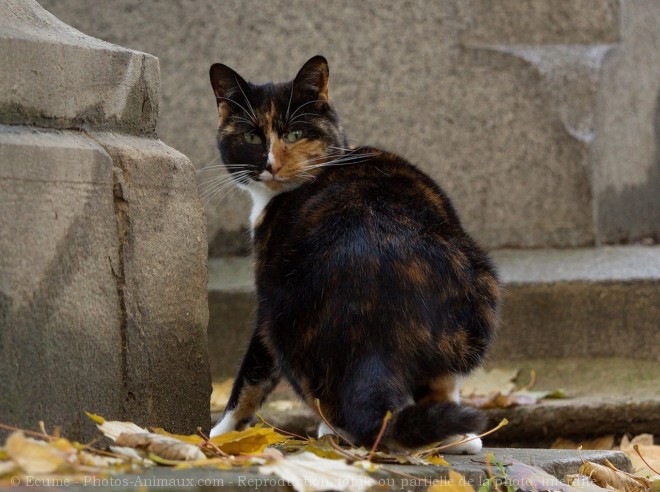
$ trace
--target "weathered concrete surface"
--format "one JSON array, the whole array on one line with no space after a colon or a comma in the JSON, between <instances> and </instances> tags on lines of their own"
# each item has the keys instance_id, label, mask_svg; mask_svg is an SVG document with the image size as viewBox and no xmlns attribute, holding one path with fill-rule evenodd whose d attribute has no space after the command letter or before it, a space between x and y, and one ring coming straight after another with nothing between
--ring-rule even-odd
<instances>
[{"instance_id":1,"label":"weathered concrete surface","mask_svg":"<svg viewBox=\"0 0 660 492\"><path fill-rule=\"evenodd\" d=\"M102 490L140 491L144 490L235 491L253 490L266 491L289 491L293 489L277 476L260 474L256 467L227 471L205 469L173 470L162 466L140 475L123 475L112 477L89 477L80 481L88 486L94 486ZM495 460L506 465L515 460L540 468L554 477L561 480L568 474L575 474L583 461L577 451L526 449L510 449L486 448L483 454L472 456L445 456L452 469L462 474L475 490L487 479L485 453L493 453ZM374 480L374 486L369 489L374 491L391 490L398 490L426 492L430 486L448 477L448 468L437 466L413 466L387 465L385 470L380 470L370 475ZM623 453L611 451L582 451L583 459L602 464L607 459L619 469L630 471L630 461ZM318 485L322 486L322 477L309 475L308 481L319 480ZM71 491L84 490L83 486L73 486L65 488ZM51 489L58 490L56 486Z\"/></svg>"},{"instance_id":2,"label":"weathered concrete surface","mask_svg":"<svg viewBox=\"0 0 660 492\"><path fill-rule=\"evenodd\" d=\"M192 4L130 0L91 5L83 0L40 0L47 9L89 34L156 54L161 60L164 86L163 105L166 113L159 123L161 137L187 154L198 167L217 162L214 135L217 116L207 74L211 62L222 61L254 81L290 79L308 57L321 52L331 61L331 93L353 142L379 145L407 156L437 179L454 200L467 228L490 247L563 247L642 238L659 234L657 155L658 137L654 130L660 68L658 43L660 3L650 0L584 0L568 2L537 0L533 2L448 0L403 6L394 10L385 0L292 5L282 2L199 0ZM211 253L245 250L248 197L235 193L221 201L218 196L207 204Z\"/></svg>"},{"instance_id":3,"label":"weathered concrete surface","mask_svg":"<svg viewBox=\"0 0 660 492\"><path fill-rule=\"evenodd\" d=\"M493 359L503 359L583 356L588 357L634 355L639 358L660 360L660 354L656 349L660 344L660 332L658 326L660 312L660 247L626 247L576 250L500 251L494 254L495 262L499 265L505 287L503 317L497 343L493 351Z\"/></svg>"},{"instance_id":4,"label":"weathered concrete surface","mask_svg":"<svg viewBox=\"0 0 660 492\"><path fill-rule=\"evenodd\" d=\"M0 415L3 423L35 428L41 419L49 425L64 424L64 430L75 438L92 435L92 427L82 412L86 410L108 415L123 415L123 396L122 323L119 297L113 268L119 261L117 236L112 191L112 159L98 144L79 134L0 126L0 302Z\"/></svg>"},{"instance_id":5,"label":"weathered concrete surface","mask_svg":"<svg viewBox=\"0 0 660 492\"><path fill-rule=\"evenodd\" d=\"M501 327L491 355L494 360L503 360L550 357L636 357L649 360L659 360L660 332L657 325L660 318L660 247L626 246L561 250L495 250L492 255L499 270L505 288ZM251 259L237 257L212 259L209 263L209 304L211 315L209 326L209 346L214 377L231 376L240 358L235 355L246 347L252 330L251 315L255 306Z\"/></svg>"},{"instance_id":6,"label":"weathered concrete surface","mask_svg":"<svg viewBox=\"0 0 660 492\"><path fill-rule=\"evenodd\" d=\"M44 10L33 0L1 0L0 5L0 82L0 123L37 125L54 128L85 128L90 127L114 129L140 134L154 134L160 95L158 60L153 56L119 47L83 34L60 21Z\"/></svg>"},{"instance_id":7,"label":"weathered concrete surface","mask_svg":"<svg viewBox=\"0 0 660 492\"><path fill-rule=\"evenodd\" d=\"M208 420L200 412L208 402L209 387L206 328L208 323L206 249L204 213L197 198L197 185L193 167L185 156L157 140L94 132L91 137L103 147L113 159L115 180L115 201L122 263L115 271L124 273L119 280L125 317L127 378L126 385L127 392L126 411L146 425L158 425L184 432L205 425Z\"/></svg>"},{"instance_id":8,"label":"weathered concrete surface","mask_svg":"<svg viewBox=\"0 0 660 492\"><path fill-rule=\"evenodd\" d=\"M97 435L93 425L82 413L85 409L112 419L129 420L188 433L209 424L208 404L210 392L206 330L208 316L205 218L199 199L194 169L187 158L154 138L160 88L157 58L85 36L55 19L32 0L0 0L0 122L15 124L0 126L0 307L0 422L26 428L35 428L39 420L62 427L69 438L85 441ZM74 128L78 131L52 129Z\"/></svg>"},{"instance_id":9,"label":"weathered concrete surface","mask_svg":"<svg viewBox=\"0 0 660 492\"><path fill-rule=\"evenodd\" d=\"M595 217L599 240L606 243L629 242L648 236L660 241L660 3L653 0L631 1L621 2L621 30L622 42L609 53L604 63L598 102L598 115L594 136L592 160L594 176Z\"/></svg>"}]
</instances>

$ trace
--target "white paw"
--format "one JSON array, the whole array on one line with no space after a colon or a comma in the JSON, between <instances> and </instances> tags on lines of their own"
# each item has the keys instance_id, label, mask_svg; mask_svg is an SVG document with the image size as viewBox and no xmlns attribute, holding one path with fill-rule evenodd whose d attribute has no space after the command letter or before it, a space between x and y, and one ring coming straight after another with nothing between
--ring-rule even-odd
<instances>
[{"instance_id":1,"label":"white paw","mask_svg":"<svg viewBox=\"0 0 660 492\"><path fill-rule=\"evenodd\" d=\"M210 434L210 438L235 430L237 423L234 417L234 411L232 410L224 414L222 419L211 429Z\"/></svg>"},{"instance_id":2,"label":"white paw","mask_svg":"<svg viewBox=\"0 0 660 492\"><path fill-rule=\"evenodd\" d=\"M464 435L458 435L452 436L444 440L442 444L443 446L460 441L466 440L466 442L452 446L442 450L442 453L451 454L476 454L480 452L482 448L482 442L480 438L476 437L476 434L471 433Z\"/></svg>"},{"instance_id":3,"label":"white paw","mask_svg":"<svg viewBox=\"0 0 660 492\"><path fill-rule=\"evenodd\" d=\"M319 439L325 435L336 435L336 434L325 422L321 422L318 429L317 438Z\"/></svg>"}]
</instances>

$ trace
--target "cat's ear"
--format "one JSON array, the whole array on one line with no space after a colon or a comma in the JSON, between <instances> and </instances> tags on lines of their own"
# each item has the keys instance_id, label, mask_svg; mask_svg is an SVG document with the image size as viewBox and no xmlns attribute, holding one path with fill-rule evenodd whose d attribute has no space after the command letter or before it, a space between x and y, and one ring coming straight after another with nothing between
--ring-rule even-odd
<instances>
[{"instance_id":1,"label":"cat's ear","mask_svg":"<svg viewBox=\"0 0 660 492\"><path fill-rule=\"evenodd\" d=\"M210 78L212 87L215 94L219 113L221 119L226 118L230 113L232 109L230 104L230 100L235 98L236 94L240 95L249 88L248 83L237 73L232 69L224 64L216 63L210 67Z\"/></svg>"},{"instance_id":2,"label":"cat's ear","mask_svg":"<svg viewBox=\"0 0 660 492\"><path fill-rule=\"evenodd\" d=\"M323 101L328 101L329 97L328 91L329 71L327 60L323 56L317 55L312 58L305 63L296 76L294 80L294 87L298 90L308 91L313 92L316 98Z\"/></svg>"}]
</instances>

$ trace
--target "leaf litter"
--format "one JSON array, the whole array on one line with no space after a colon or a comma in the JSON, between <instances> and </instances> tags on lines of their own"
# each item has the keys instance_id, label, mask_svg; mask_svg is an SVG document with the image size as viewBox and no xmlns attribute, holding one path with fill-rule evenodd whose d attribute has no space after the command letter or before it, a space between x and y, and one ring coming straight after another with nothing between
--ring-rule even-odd
<instances>
[{"instance_id":1,"label":"leaf litter","mask_svg":"<svg viewBox=\"0 0 660 492\"><path fill-rule=\"evenodd\" d=\"M9 484L13 476L29 476L67 478L74 484L91 475L104 477L118 474L139 473L150 467L167 466L177 470L202 467L226 470L238 467L257 467L260 473L275 475L290 484L296 491L337 490L361 491L375 485L374 479L369 473L380 471L406 476L403 472L384 468L388 464L426 466L449 466L439 452L448 447L441 444L413 453L397 454L378 449L379 439L372 448L341 446L334 436L325 436L319 439L296 437L281 432L264 422L240 431L234 431L210 438L201 432L191 435L179 435L170 433L161 428L146 429L131 422L112 421L88 412L88 417L95 422L101 434L115 443L106 450L98 449L46 433L45 426L41 425L42 432L25 431L5 426L0 427L13 431L0 450L0 485ZM384 417L379 437L383 435L391 419L391 414ZM461 483L460 474L452 471L452 478L447 484ZM503 421L493 432L507 423Z\"/></svg>"},{"instance_id":2,"label":"leaf litter","mask_svg":"<svg viewBox=\"0 0 660 492\"><path fill-rule=\"evenodd\" d=\"M278 476L299 491L334 490L365 490L375 483L369 473L383 470L391 474L420 479L393 469L387 469L387 465L439 466L448 467L448 476L443 479L434 479L429 491L453 491L472 490L465 477L451 469L441 452L448 447L439 443L426 449L399 454L378 450L378 442L371 448L340 445L337 439L329 436L318 439L293 435L272 426L264 421L256 426L210 438L201 432L191 435L172 434L161 428L146 429L131 422L108 421L97 415L87 413L102 434L115 442L106 450L101 450L60 437L57 427L50 436L41 423L41 432L32 432L0 426L13 431L0 451L0 485L8 483L11 476L22 475L66 477L75 481L90 475L103 476L127 473L139 473L150 467L165 466L175 469L186 469L202 467L226 470L238 467L258 467L259 472ZM618 470L610 463L602 465L585 461L577 475L567 476L562 483L536 467L519 462L498 465L500 471L478 490L514 490L508 483L524 484L517 490L544 490L539 484L554 484L553 490L623 490L636 492L640 490L660 491L660 478L655 471L660 466L660 446L653 446L653 436L643 435L630 439L624 437L620 447L632 459L634 475ZM480 382L466 387L471 393L463 395L468 404L479 398L491 405L511 406L542 398L553 397L552 392L531 392L534 380L524 388L516 388L512 381L518 376L518 370L487 375L486 383ZM592 442L590 448L611 449L613 436L604 436ZM568 440L554 444L568 448L579 445ZM390 419L386 417L383 421L380 436L384 434ZM216 409L224 405L223 398L216 399ZM487 434L507 424L505 420ZM560 391L553 396L563 396Z\"/></svg>"}]
</instances>

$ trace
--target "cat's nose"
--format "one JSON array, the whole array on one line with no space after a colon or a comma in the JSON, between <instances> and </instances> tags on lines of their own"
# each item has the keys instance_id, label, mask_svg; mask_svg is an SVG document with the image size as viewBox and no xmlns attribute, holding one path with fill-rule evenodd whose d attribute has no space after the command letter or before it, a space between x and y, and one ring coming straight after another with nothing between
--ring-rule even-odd
<instances>
[{"instance_id":1,"label":"cat's nose","mask_svg":"<svg viewBox=\"0 0 660 492\"><path fill-rule=\"evenodd\" d=\"M269 152L267 161L265 169L270 172L273 176L281 169L282 165L279 161L280 160L276 159L272 152Z\"/></svg>"}]
</instances>

